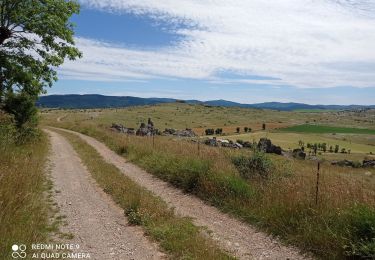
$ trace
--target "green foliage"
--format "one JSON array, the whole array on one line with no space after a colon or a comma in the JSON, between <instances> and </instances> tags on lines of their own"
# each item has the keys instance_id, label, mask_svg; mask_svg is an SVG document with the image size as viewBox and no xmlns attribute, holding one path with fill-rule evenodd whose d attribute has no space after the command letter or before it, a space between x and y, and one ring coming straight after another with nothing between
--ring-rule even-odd
<instances>
[{"instance_id":1,"label":"green foliage","mask_svg":"<svg viewBox=\"0 0 375 260\"><path fill-rule=\"evenodd\" d=\"M15 91L27 94L35 98L44 91L44 88L51 85L57 78L54 68L62 64L65 58L74 59L82 54L74 47L73 32L73 25L69 22L69 18L74 14L79 12L79 6L76 1L54 0L47 0L43 1L35 0L0 0L0 106L4 101L4 96Z\"/></svg>"},{"instance_id":2,"label":"green foliage","mask_svg":"<svg viewBox=\"0 0 375 260\"><path fill-rule=\"evenodd\" d=\"M213 135L215 133L214 129L205 129L205 134L208 135Z\"/></svg>"},{"instance_id":3,"label":"green foliage","mask_svg":"<svg viewBox=\"0 0 375 260\"><path fill-rule=\"evenodd\" d=\"M305 124L303 125L299 125L281 129L278 131L287 132L308 133L341 133L366 134L375 134L375 130L373 129L356 128L340 127L333 126L315 125Z\"/></svg>"},{"instance_id":4,"label":"green foliage","mask_svg":"<svg viewBox=\"0 0 375 260\"><path fill-rule=\"evenodd\" d=\"M9 93L6 99L4 109L9 114L13 115L17 128L24 128L25 124L31 127L35 126L37 123L37 110L35 106L35 102L34 98L33 98L28 95L24 93L17 94Z\"/></svg>"},{"instance_id":5,"label":"green foliage","mask_svg":"<svg viewBox=\"0 0 375 260\"><path fill-rule=\"evenodd\" d=\"M357 205L350 209L348 213L349 223L349 227L346 234L349 238L344 246L345 252L348 256L352 257L356 257L366 259L371 259L375 258L375 210L364 205Z\"/></svg>"},{"instance_id":6,"label":"green foliage","mask_svg":"<svg viewBox=\"0 0 375 260\"><path fill-rule=\"evenodd\" d=\"M273 167L272 161L267 156L265 153L258 151L254 151L254 153L249 157L242 155L234 157L233 157L232 161L240 173L242 177L248 179L259 176L260 176L264 178L270 177L269 176Z\"/></svg>"}]
</instances>

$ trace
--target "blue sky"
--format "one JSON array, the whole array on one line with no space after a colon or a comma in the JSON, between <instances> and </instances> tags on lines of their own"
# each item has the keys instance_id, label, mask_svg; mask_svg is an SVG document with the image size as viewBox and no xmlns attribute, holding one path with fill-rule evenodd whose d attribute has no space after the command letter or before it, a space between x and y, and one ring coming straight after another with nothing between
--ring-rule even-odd
<instances>
[{"instance_id":1,"label":"blue sky","mask_svg":"<svg viewBox=\"0 0 375 260\"><path fill-rule=\"evenodd\" d=\"M375 104L375 43L375 5L372 1L360 0L354 5L344 0L331 0L305 1L287 0L283 1L239 0L235 2L221 0L209 1L187 0L174 1L170 0L80 0L82 12L71 19L76 25L76 42L83 55L82 60L68 61L58 70L59 80L47 94L95 93L109 95L128 95L146 97L167 97L204 100L223 99L246 103L275 101L286 102L300 102L312 104Z\"/></svg>"}]
</instances>

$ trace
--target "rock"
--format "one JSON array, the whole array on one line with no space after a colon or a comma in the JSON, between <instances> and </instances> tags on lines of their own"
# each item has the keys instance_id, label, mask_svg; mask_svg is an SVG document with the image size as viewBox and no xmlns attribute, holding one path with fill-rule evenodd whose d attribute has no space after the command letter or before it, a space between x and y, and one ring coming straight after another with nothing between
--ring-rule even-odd
<instances>
[{"instance_id":1,"label":"rock","mask_svg":"<svg viewBox=\"0 0 375 260\"><path fill-rule=\"evenodd\" d=\"M163 134L168 135L174 135L176 131L176 129L170 128L166 128L163 132Z\"/></svg>"},{"instance_id":2,"label":"rock","mask_svg":"<svg viewBox=\"0 0 375 260\"><path fill-rule=\"evenodd\" d=\"M131 134L135 134L135 132L134 128L128 128L124 126L121 124L112 123L111 129L121 133Z\"/></svg>"},{"instance_id":3,"label":"rock","mask_svg":"<svg viewBox=\"0 0 375 260\"><path fill-rule=\"evenodd\" d=\"M246 141L243 143L243 147L246 148L252 148L252 143L248 141Z\"/></svg>"},{"instance_id":4,"label":"rock","mask_svg":"<svg viewBox=\"0 0 375 260\"><path fill-rule=\"evenodd\" d=\"M205 140L204 144L205 143L207 145L212 146L216 146L214 147L218 146L218 143L216 138L214 137L215 138Z\"/></svg>"},{"instance_id":5,"label":"rock","mask_svg":"<svg viewBox=\"0 0 375 260\"><path fill-rule=\"evenodd\" d=\"M336 161L332 161L331 164L334 165L349 167L357 168L361 167L361 163L359 162L355 162L350 160L346 160L346 159L344 160Z\"/></svg>"},{"instance_id":6,"label":"rock","mask_svg":"<svg viewBox=\"0 0 375 260\"><path fill-rule=\"evenodd\" d=\"M242 147L243 149L243 145L240 144L240 143L236 143L234 144L235 148L241 149Z\"/></svg>"},{"instance_id":7,"label":"rock","mask_svg":"<svg viewBox=\"0 0 375 260\"><path fill-rule=\"evenodd\" d=\"M264 152L267 153L272 153L280 155L282 154L282 150L280 146L276 146L271 143L271 140L270 140L266 138L261 138L259 142L258 141L258 146L257 146L259 150Z\"/></svg>"},{"instance_id":8,"label":"rock","mask_svg":"<svg viewBox=\"0 0 375 260\"><path fill-rule=\"evenodd\" d=\"M294 149L292 152L292 156L295 158L299 159L303 159L303 161L306 157L306 153L303 151L301 150L303 149Z\"/></svg>"},{"instance_id":9,"label":"rock","mask_svg":"<svg viewBox=\"0 0 375 260\"><path fill-rule=\"evenodd\" d=\"M181 137L197 137L197 136L193 130L188 128L187 128L184 130L179 130L168 128L167 128L163 131L163 135L171 135Z\"/></svg>"},{"instance_id":10,"label":"rock","mask_svg":"<svg viewBox=\"0 0 375 260\"><path fill-rule=\"evenodd\" d=\"M139 128L136 132L136 135L141 136L150 136L159 134L159 133L158 129L154 128L154 124L151 119L150 117L148 120L147 126L145 123L141 123L141 124Z\"/></svg>"},{"instance_id":11,"label":"rock","mask_svg":"<svg viewBox=\"0 0 375 260\"><path fill-rule=\"evenodd\" d=\"M375 167L375 160L371 159L367 160L363 160L362 167L366 168L371 167Z\"/></svg>"}]
</instances>

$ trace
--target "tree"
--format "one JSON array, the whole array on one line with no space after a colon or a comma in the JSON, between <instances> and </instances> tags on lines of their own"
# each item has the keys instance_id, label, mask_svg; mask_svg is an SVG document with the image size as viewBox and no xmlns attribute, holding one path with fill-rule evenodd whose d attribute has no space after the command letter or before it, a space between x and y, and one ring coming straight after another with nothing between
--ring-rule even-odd
<instances>
[{"instance_id":1,"label":"tree","mask_svg":"<svg viewBox=\"0 0 375 260\"><path fill-rule=\"evenodd\" d=\"M221 135L223 131L223 129L221 128L217 128L215 131L216 136L217 135Z\"/></svg>"},{"instance_id":2,"label":"tree","mask_svg":"<svg viewBox=\"0 0 375 260\"><path fill-rule=\"evenodd\" d=\"M213 135L215 131L213 130L215 129L205 129L205 134L208 135Z\"/></svg>"},{"instance_id":3,"label":"tree","mask_svg":"<svg viewBox=\"0 0 375 260\"><path fill-rule=\"evenodd\" d=\"M236 130L237 133L240 133L240 127L237 127Z\"/></svg>"},{"instance_id":4,"label":"tree","mask_svg":"<svg viewBox=\"0 0 375 260\"><path fill-rule=\"evenodd\" d=\"M339 145L335 145L335 149L334 152L337 153L339 152Z\"/></svg>"},{"instance_id":5,"label":"tree","mask_svg":"<svg viewBox=\"0 0 375 260\"><path fill-rule=\"evenodd\" d=\"M323 152L326 152L327 150L327 144L326 143L322 143L321 147Z\"/></svg>"},{"instance_id":6,"label":"tree","mask_svg":"<svg viewBox=\"0 0 375 260\"><path fill-rule=\"evenodd\" d=\"M262 125L262 129L265 130L266 128L266 124L264 122Z\"/></svg>"},{"instance_id":7,"label":"tree","mask_svg":"<svg viewBox=\"0 0 375 260\"><path fill-rule=\"evenodd\" d=\"M248 127L244 127L244 132L247 133L249 128Z\"/></svg>"},{"instance_id":8,"label":"tree","mask_svg":"<svg viewBox=\"0 0 375 260\"><path fill-rule=\"evenodd\" d=\"M19 93L21 99L25 99L25 95L29 95L29 98L36 100L39 94L44 93L46 87L51 87L53 82L57 80L57 75L54 69L63 63L66 58L72 60L82 55L74 45L73 33L73 24L68 20L72 15L79 12L79 6L76 1L58 0L0 0L0 108L4 106L6 97L15 97L12 93Z\"/></svg>"}]
</instances>

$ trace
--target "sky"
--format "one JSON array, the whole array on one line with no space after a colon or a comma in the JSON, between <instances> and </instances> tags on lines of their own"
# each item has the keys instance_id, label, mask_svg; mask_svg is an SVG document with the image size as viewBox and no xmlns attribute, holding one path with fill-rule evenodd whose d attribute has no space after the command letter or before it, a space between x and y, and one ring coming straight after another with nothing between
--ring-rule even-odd
<instances>
[{"instance_id":1,"label":"sky","mask_svg":"<svg viewBox=\"0 0 375 260\"><path fill-rule=\"evenodd\" d=\"M254 103L275 101L284 102L298 102L312 104L352 104L375 105L375 0L194 0L78 0L81 5L81 14L72 16L72 21L75 25L75 39L77 47L82 51L83 57L78 60L65 62L58 70L59 81L49 90L47 94L98 94L122 96L157 97L206 100L223 99L244 103Z\"/></svg>"}]
</instances>

